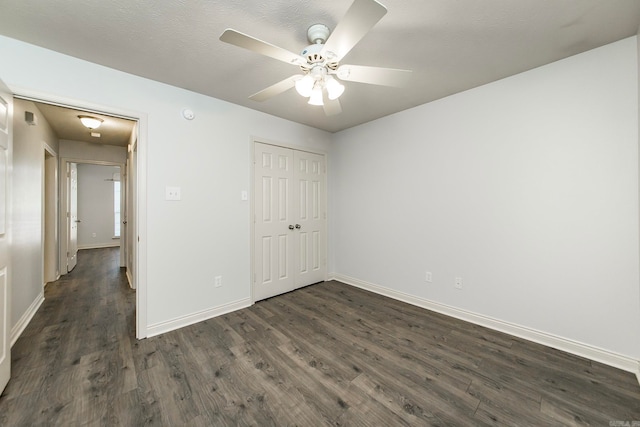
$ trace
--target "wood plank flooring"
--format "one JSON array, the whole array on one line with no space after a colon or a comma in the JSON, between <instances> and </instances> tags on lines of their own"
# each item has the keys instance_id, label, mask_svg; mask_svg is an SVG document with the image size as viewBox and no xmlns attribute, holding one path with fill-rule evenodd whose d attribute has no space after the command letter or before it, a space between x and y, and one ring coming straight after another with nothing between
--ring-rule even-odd
<instances>
[{"instance_id":1,"label":"wood plank flooring","mask_svg":"<svg viewBox=\"0 0 640 427\"><path fill-rule=\"evenodd\" d=\"M0 426L62 425L119 426L228 426L245 425L268 426L375 426L590 425L609 426L611 422L640 421L640 388L635 376L594 362L389 299L336 282L326 282L258 303L252 307L140 342L134 338L135 297L118 265L118 249L81 250L77 268L63 279L47 285L44 304L13 348L13 377L0 399Z\"/></svg>"}]
</instances>

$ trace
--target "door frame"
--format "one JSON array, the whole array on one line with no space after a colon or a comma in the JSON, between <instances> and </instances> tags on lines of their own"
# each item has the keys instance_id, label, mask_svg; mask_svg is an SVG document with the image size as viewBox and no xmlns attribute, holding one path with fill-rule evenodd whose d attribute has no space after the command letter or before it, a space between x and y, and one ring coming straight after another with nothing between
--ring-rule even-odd
<instances>
[{"instance_id":1,"label":"door frame","mask_svg":"<svg viewBox=\"0 0 640 427\"><path fill-rule=\"evenodd\" d=\"M255 191L255 147L257 143L275 146L283 148L311 153L323 156L325 169L324 180L323 184L325 189L324 196L325 214L325 238L324 257L325 269L324 280L326 281L328 277L328 252L329 242L328 238L329 234L328 229L328 188L327 184L328 178L328 152L319 149L281 142L253 136L250 137L250 177L250 191L248 195L249 202L250 242L250 295L251 303L255 304L255 293L254 289L256 285L255 256L255 203L254 199Z\"/></svg>"},{"instance_id":2,"label":"door frame","mask_svg":"<svg viewBox=\"0 0 640 427\"><path fill-rule=\"evenodd\" d=\"M59 158L57 152L44 141L43 144L42 181L42 233L43 239L42 243L43 279L43 288L47 283L46 270L45 266L47 257L53 256L55 264L54 281L60 277L60 263L59 252L60 248L59 239L60 222L59 197L59 165ZM51 249L47 247L47 241L46 234L49 227L47 224L51 222L47 215L47 207L50 203L53 208L53 229L53 246L55 249L55 254L48 253ZM48 185L52 185L47 177L47 161L46 154L53 158L53 185L55 189L53 196L53 200L48 200L47 191Z\"/></svg>"},{"instance_id":3,"label":"door frame","mask_svg":"<svg viewBox=\"0 0 640 427\"><path fill-rule=\"evenodd\" d=\"M127 245L125 253L125 263L126 273L129 284L132 289L137 289L135 271L137 267L137 245L135 241L135 235L137 220L136 204L137 196L136 179L137 181L137 154L138 144L137 137L138 133L136 129L136 138L127 146L126 172L127 182L125 208L126 209L125 216L126 224L125 231L127 234Z\"/></svg>"},{"instance_id":4,"label":"door frame","mask_svg":"<svg viewBox=\"0 0 640 427\"><path fill-rule=\"evenodd\" d=\"M142 339L147 337L147 206L147 158L148 136L148 117L147 113L97 104L75 98L70 98L54 94L41 92L21 87L10 87L14 97L35 102L39 102L101 114L109 115L137 121L137 149L136 204L137 218L134 235L136 239L137 249L136 266L135 271L137 287L136 292L136 339ZM59 242L63 240L61 231L59 237ZM62 251L58 257L62 259ZM63 200L61 195L58 200Z\"/></svg>"},{"instance_id":5,"label":"door frame","mask_svg":"<svg viewBox=\"0 0 640 427\"><path fill-rule=\"evenodd\" d=\"M77 202L77 166L77 162L65 162L64 159L60 159L64 173L64 180L61 181L59 190L61 195L59 210L64 213L59 218L59 228L61 229L63 238L59 242L60 249L59 250L61 254L67 254L63 257L61 256L59 260L59 267L61 275L69 274L75 267L77 263L77 251L78 253L77 243L78 217L75 218L75 236L76 250L75 254L70 254L69 250L71 238L71 233L73 218L71 215L72 210L71 187L73 186L72 171L72 164L75 171L75 183L76 187L75 196L75 212L76 216L78 207ZM75 264L69 270L69 265L70 255L75 255Z\"/></svg>"}]
</instances>

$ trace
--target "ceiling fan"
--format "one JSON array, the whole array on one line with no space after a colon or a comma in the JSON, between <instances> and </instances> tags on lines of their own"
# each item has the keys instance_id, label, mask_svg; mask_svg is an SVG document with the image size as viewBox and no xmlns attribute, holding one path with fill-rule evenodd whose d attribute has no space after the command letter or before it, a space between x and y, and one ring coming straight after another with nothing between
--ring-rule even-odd
<instances>
[{"instance_id":1,"label":"ceiling fan","mask_svg":"<svg viewBox=\"0 0 640 427\"><path fill-rule=\"evenodd\" d=\"M264 101L294 87L300 95L309 98L308 104L323 106L326 116L338 114L343 110L338 99L345 89L339 81L350 81L385 86L402 87L407 83L411 75L411 70L405 70L345 64L341 66L340 62L366 34L387 12L386 7L374 0L355 0L332 33L325 24L317 24L310 26L306 34L311 45L304 48L300 55L232 29L226 29L220 37L221 41L300 67L302 74L295 74L250 96L253 101Z\"/></svg>"}]
</instances>

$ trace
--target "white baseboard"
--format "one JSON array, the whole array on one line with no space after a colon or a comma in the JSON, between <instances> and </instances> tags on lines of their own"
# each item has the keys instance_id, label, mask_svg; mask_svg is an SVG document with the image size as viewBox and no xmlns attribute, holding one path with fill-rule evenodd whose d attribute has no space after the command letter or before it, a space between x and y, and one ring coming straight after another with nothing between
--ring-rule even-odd
<instances>
[{"instance_id":1,"label":"white baseboard","mask_svg":"<svg viewBox=\"0 0 640 427\"><path fill-rule=\"evenodd\" d=\"M147 337L151 337L187 326L212 318L234 311L249 307L252 303L250 298L247 298L220 306L198 312L166 321L153 324L147 327Z\"/></svg>"},{"instance_id":2,"label":"white baseboard","mask_svg":"<svg viewBox=\"0 0 640 427\"><path fill-rule=\"evenodd\" d=\"M134 285L133 284L133 279L131 275L130 271L127 267L126 271L126 275L130 288L135 290L136 289Z\"/></svg>"},{"instance_id":3,"label":"white baseboard","mask_svg":"<svg viewBox=\"0 0 640 427\"><path fill-rule=\"evenodd\" d=\"M84 245L79 245L77 250L92 249L106 248L113 247L119 247L120 243L118 242L116 243L106 243L102 244Z\"/></svg>"},{"instance_id":4,"label":"white baseboard","mask_svg":"<svg viewBox=\"0 0 640 427\"><path fill-rule=\"evenodd\" d=\"M334 280L400 301L495 330L534 342L630 372L635 373L640 383L640 361L627 356L551 334L468 311L415 296L339 274L334 274L330 277Z\"/></svg>"},{"instance_id":5,"label":"white baseboard","mask_svg":"<svg viewBox=\"0 0 640 427\"><path fill-rule=\"evenodd\" d=\"M11 348L18 339L30 322L44 301L44 291L41 291L16 324L12 327L11 331L10 342Z\"/></svg>"}]
</instances>

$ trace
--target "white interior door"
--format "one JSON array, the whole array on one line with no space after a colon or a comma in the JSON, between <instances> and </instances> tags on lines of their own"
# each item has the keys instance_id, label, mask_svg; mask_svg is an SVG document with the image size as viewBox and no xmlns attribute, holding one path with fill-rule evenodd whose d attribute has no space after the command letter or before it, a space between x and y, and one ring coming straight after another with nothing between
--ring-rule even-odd
<instances>
[{"instance_id":1,"label":"white interior door","mask_svg":"<svg viewBox=\"0 0 640 427\"><path fill-rule=\"evenodd\" d=\"M120 267L126 267L127 247L127 226L128 222L127 217L128 213L127 198L127 193L128 189L127 182L128 178L126 164L122 167L118 168L119 172L120 186L120 198L119 202L120 206L120 216L119 220L120 224Z\"/></svg>"},{"instance_id":2,"label":"white interior door","mask_svg":"<svg viewBox=\"0 0 640 427\"><path fill-rule=\"evenodd\" d=\"M4 389L10 378L10 343L9 339L10 333L10 276L9 267L10 241L9 236L10 230L7 225L7 219L9 215L9 177L12 161L12 130L13 98L8 88L0 80L0 395Z\"/></svg>"},{"instance_id":3,"label":"white interior door","mask_svg":"<svg viewBox=\"0 0 640 427\"><path fill-rule=\"evenodd\" d=\"M300 287L319 282L325 279L326 264L325 253L326 220L325 197L325 173L324 156L317 154L295 150L294 155L295 172L294 177L296 184L294 201L295 229L294 264L296 268L296 286Z\"/></svg>"},{"instance_id":4,"label":"white interior door","mask_svg":"<svg viewBox=\"0 0 640 427\"><path fill-rule=\"evenodd\" d=\"M256 142L254 162L254 260L254 301L260 300L291 291L297 288L324 280L326 273L326 240L325 173L324 156Z\"/></svg>"},{"instance_id":5,"label":"white interior door","mask_svg":"<svg viewBox=\"0 0 640 427\"><path fill-rule=\"evenodd\" d=\"M254 200L255 214L255 262L254 271L255 275L254 300L260 300L295 289L294 272L292 263L293 259L293 248L294 222L292 213L293 157L291 150L264 144L256 143L255 148Z\"/></svg>"},{"instance_id":6,"label":"white interior door","mask_svg":"<svg viewBox=\"0 0 640 427\"><path fill-rule=\"evenodd\" d=\"M78 241L78 199L77 192L78 188L77 173L77 163L68 163L68 171L67 175L68 183L68 211L67 215L68 221L68 228L67 265L67 272L71 272L77 263Z\"/></svg>"}]
</instances>

